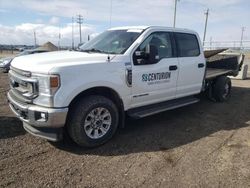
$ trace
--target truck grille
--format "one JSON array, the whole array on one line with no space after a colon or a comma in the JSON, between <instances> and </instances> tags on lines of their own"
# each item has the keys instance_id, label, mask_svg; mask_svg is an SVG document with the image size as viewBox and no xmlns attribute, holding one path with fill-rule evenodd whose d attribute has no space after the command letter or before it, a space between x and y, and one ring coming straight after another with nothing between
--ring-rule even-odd
<instances>
[{"instance_id":1,"label":"truck grille","mask_svg":"<svg viewBox=\"0 0 250 188\"><path fill-rule=\"evenodd\" d=\"M36 79L32 78L31 77L31 73L26 71L24 71L11 67L10 71L9 72L10 86L11 90L10 91L10 95L14 98L23 103L32 103L33 99L38 96L38 82Z\"/></svg>"}]
</instances>

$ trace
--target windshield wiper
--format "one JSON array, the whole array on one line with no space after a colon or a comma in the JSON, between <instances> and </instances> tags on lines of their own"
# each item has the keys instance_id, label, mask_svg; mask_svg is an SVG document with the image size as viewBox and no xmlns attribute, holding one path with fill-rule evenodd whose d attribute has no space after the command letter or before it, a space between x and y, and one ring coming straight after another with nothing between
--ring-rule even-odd
<instances>
[{"instance_id":1,"label":"windshield wiper","mask_svg":"<svg viewBox=\"0 0 250 188\"><path fill-rule=\"evenodd\" d=\"M114 52L109 52L97 49L93 48L90 49L80 50L82 52L95 52L99 53L112 54L118 54Z\"/></svg>"},{"instance_id":2,"label":"windshield wiper","mask_svg":"<svg viewBox=\"0 0 250 188\"><path fill-rule=\"evenodd\" d=\"M91 49L79 50L82 52L91 52L104 53L108 53L106 52L98 49L92 48Z\"/></svg>"}]
</instances>

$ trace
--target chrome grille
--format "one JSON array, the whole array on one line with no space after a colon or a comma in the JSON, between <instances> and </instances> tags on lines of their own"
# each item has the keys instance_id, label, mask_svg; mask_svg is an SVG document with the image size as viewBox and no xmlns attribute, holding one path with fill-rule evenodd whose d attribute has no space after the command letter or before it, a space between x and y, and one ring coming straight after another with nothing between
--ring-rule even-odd
<instances>
[{"instance_id":1,"label":"chrome grille","mask_svg":"<svg viewBox=\"0 0 250 188\"><path fill-rule=\"evenodd\" d=\"M11 66L10 69L17 73L18 74L25 77L31 77L31 72L18 69Z\"/></svg>"},{"instance_id":2,"label":"chrome grille","mask_svg":"<svg viewBox=\"0 0 250 188\"><path fill-rule=\"evenodd\" d=\"M31 73L27 71L24 71L11 67L11 71L10 69L9 74L11 92L20 102L31 103L32 103L32 99L33 99L38 96L38 81L35 79L31 78Z\"/></svg>"}]
</instances>

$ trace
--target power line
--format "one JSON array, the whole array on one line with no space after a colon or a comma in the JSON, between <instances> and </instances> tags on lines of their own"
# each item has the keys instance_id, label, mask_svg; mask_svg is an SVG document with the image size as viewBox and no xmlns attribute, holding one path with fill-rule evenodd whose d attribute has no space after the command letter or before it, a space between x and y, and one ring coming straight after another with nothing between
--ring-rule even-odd
<instances>
[{"instance_id":1,"label":"power line","mask_svg":"<svg viewBox=\"0 0 250 188\"><path fill-rule=\"evenodd\" d=\"M80 43L82 43L82 39L81 30L81 25L83 22L83 16L79 14L80 15L77 15L76 21L79 25L80 41Z\"/></svg>"},{"instance_id":2,"label":"power line","mask_svg":"<svg viewBox=\"0 0 250 188\"><path fill-rule=\"evenodd\" d=\"M205 13L206 17L205 24L204 34L203 39L203 47L205 43L206 33L207 29L207 25L209 13L209 9L207 9L207 11Z\"/></svg>"}]
</instances>

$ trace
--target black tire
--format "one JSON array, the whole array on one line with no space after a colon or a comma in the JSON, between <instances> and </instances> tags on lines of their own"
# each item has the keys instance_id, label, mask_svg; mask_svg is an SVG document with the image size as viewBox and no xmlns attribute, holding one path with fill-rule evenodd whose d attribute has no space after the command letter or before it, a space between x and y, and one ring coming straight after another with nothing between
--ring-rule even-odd
<instances>
[{"instance_id":1,"label":"black tire","mask_svg":"<svg viewBox=\"0 0 250 188\"><path fill-rule=\"evenodd\" d=\"M94 147L99 146L107 142L115 133L117 129L119 120L118 110L115 104L109 99L105 97L96 95L86 97L77 102L77 104L73 106L70 110L70 116L67 123L67 129L69 134L73 141L77 143L79 146L88 147ZM90 138L87 134L85 130L85 124L87 116L97 108L102 108L108 111L111 118L109 128L107 132L100 138L94 138L96 139ZM94 129L91 123L91 130L93 130Z\"/></svg>"},{"instance_id":2,"label":"black tire","mask_svg":"<svg viewBox=\"0 0 250 188\"><path fill-rule=\"evenodd\" d=\"M230 98L231 94L231 79L225 76L221 76L217 78L213 86L213 95L214 99L218 102L224 102L228 100Z\"/></svg>"}]
</instances>

